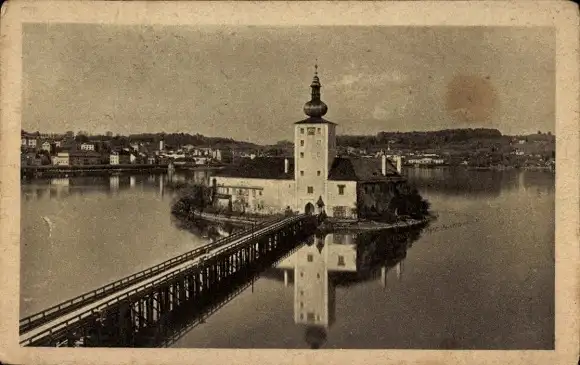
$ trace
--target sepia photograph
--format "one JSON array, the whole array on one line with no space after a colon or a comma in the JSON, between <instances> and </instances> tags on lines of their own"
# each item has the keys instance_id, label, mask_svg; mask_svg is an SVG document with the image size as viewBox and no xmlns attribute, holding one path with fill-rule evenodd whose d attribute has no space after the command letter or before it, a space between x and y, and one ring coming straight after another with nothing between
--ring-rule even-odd
<instances>
[{"instance_id":1,"label":"sepia photograph","mask_svg":"<svg viewBox=\"0 0 580 365\"><path fill-rule=\"evenodd\" d=\"M578 158L563 148L577 148L577 114L562 128L558 110L558 29L553 24L527 25L395 24L275 22L281 15L264 22L220 21L217 14L212 22L24 21L20 24L19 124L11 124L15 143L2 143L3 153L19 156L14 195L19 195L15 266L19 280L13 301L18 313L18 345L24 349L75 348L340 350L557 350L557 234L559 199L577 202L577 185L571 196L561 192L557 177L578 176L577 161L559 163L560 155ZM332 5L306 3L292 5L292 9ZM577 254L569 264L577 275ZM40 15L40 5L28 14Z\"/></svg>"}]
</instances>

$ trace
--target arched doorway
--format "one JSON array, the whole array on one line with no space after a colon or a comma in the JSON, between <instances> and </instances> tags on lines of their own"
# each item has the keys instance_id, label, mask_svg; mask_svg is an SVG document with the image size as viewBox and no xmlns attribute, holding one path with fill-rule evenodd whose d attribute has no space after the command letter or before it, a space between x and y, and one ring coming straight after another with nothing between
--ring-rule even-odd
<instances>
[{"instance_id":1,"label":"arched doorway","mask_svg":"<svg viewBox=\"0 0 580 365\"><path fill-rule=\"evenodd\" d=\"M309 215L315 214L314 213L315 209L313 204L309 202L309 203L306 204L305 209L305 213Z\"/></svg>"}]
</instances>

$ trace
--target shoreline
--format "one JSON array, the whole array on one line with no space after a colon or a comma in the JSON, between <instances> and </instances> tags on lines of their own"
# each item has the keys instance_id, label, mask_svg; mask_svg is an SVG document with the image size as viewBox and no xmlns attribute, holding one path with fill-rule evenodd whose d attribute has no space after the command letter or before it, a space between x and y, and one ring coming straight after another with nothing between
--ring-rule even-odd
<instances>
[{"instance_id":1,"label":"shoreline","mask_svg":"<svg viewBox=\"0 0 580 365\"><path fill-rule=\"evenodd\" d=\"M323 222L319 225L318 229L324 232L335 232L354 231L358 232L371 231L377 231L399 229L406 229L418 227L425 225L436 219L436 216L430 216L423 219L412 219L402 220L392 223L386 223L369 220L357 220L349 219L327 218L327 221ZM194 212L192 216L212 222L227 223L234 223L250 225L259 223L273 219L278 216L272 215L246 219L210 213L202 213Z\"/></svg>"},{"instance_id":2,"label":"shoreline","mask_svg":"<svg viewBox=\"0 0 580 365\"><path fill-rule=\"evenodd\" d=\"M104 164L102 165L60 166L49 165L39 166L21 166L21 176L28 177L67 177L71 175L75 176L79 175L98 174L124 173L131 172L148 172L153 173L166 172L170 170L168 164L136 164L108 165ZM224 168L221 166L214 166L201 165L197 166L174 166L174 171L185 170L218 170Z\"/></svg>"}]
</instances>

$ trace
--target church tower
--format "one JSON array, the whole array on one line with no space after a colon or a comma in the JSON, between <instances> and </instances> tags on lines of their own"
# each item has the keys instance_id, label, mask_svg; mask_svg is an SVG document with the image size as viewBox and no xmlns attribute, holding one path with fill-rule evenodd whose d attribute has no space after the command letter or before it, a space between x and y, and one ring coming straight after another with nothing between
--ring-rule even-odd
<instances>
[{"instance_id":1,"label":"church tower","mask_svg":"<svg viewBox=\"0 0 580 365\"><path fill-rule=\"evenodd\" d=\"M311 86L311 100L304 105L304 112L309 118L295 123L295 130L294 151L297 210L304 212L316 212L317 203L327 202L327 180L330 168L336 155L336 124L321 118L327 113L328 107L321 99L321 86L318 74L318 66L315 64L315 72Z\"/></svg>"}]
</instances>

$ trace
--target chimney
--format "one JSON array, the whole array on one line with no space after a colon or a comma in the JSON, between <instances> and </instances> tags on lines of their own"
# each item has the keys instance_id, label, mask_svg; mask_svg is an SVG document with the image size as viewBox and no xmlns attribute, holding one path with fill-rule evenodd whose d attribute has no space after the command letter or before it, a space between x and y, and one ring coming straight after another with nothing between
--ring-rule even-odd
<instances>
[{"instance_id":1,"label":"chimney","mask_svg":"<svg viewBox=\"0 0 580 365\"><path fill-rule=\"evenodd\" d=\"M164 142L165 141L161 140L159 142L159 151L163 151L164 149Z\"/></svg>"},{"instance_id":2,"label":"chimney","mask_svg":"<svg viewBox=\"0 0 580 365\"><path fill-rule=\"evenodd\" d=\"M381 158L382 168L382 175L385 176L386 176L387 168L387 158L385 154L382 154Z\"/></svg>"},{"instance_id":3,"label":"chimney","mask_svg":"<svg viewBox=\"0 0 580 365\"><path fill-rule=\"evenodd\" d=\"M289 160L286 158L285 157L284 164L284 173L286 173L286 175L289 171Z\"/></svg>"},{"instance_id":4,"label":"chimney","mask_svg":"<svg viewBox=\"0 0 580 365\"><path fill-rule=\"evenodd\" d=\"M402 172L402 157L400 156L396 156L396 167L398 174L401 174Z\"/></svg>"}]
</instances>

